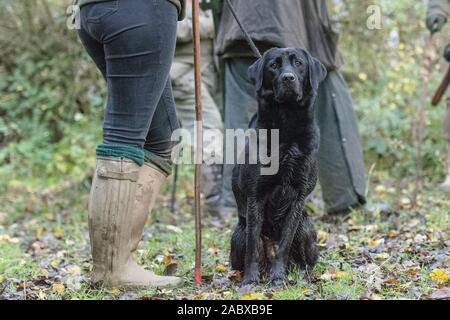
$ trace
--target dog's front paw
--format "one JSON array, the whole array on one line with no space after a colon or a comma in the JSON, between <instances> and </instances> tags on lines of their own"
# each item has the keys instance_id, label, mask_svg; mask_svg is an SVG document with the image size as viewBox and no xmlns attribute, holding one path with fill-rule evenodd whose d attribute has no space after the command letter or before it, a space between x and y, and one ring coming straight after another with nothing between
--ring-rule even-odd
<instances>
[{"instance_id":1,"label":"dog's front paw","mask_svg":"<svg viewBox=\"0 0 450 320\"><path fill-rule=\"evenodd\" d=\"M274 263L271 269L269 278L269 282L270 286L275 287L281 287L285 285L286 273L285 268L283 263Z\"/></svg>"},{"instance_id":2,"label":"dog's front paw","mask_svg":"<svg viewBox=\"0 0 450 320\"><path fill-rule=\"evenodd\" d=\"M242 287L249 286L256 286L260 284L260 276L259 272L251 272L253 273L249 273L245 274L243 280L241 284Z\"/></svg>"}]
</instances>

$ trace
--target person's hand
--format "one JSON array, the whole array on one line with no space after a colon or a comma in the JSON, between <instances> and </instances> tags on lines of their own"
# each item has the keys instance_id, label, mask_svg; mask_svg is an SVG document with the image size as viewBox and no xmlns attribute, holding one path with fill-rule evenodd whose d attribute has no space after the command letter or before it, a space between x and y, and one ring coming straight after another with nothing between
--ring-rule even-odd
<instances>
[{"instance_id":1,"label":"person's hand","mask_svg":"<svg viewBox=\"0 0 450 320\"><path fill-rule=\"evenodd\" d=\"M212 1L210 0L201 0L199 1L201 9L207 11L205 10L210 10L212 5Z\"/></svg>"},{"instance_id":2,"label":"person's hand","mask_svg":"<svg viewBox=\"0 0 450 320\"><path fill-rule=\"evenodd\" d=\"M447 21L446 17L438 14L434 14L427 17L426 23L428 30L433 34L440 31L443 27L444 25Z\"/></svg>"},{"instance_id":3,"label":"person's hand","mask_svg":"<svg viewBox=\"0 0 450 320\"><path fill-rule=\"evenodd\" d=\"M215 12L220 12L222 7L223 7L223 0L200 0L200 5L203 11L204 10L212 10Z\"/></svg>"},{"instance_id":4,"label":"person's hand","mask_svg":"<svg viewBox=\"0 0 450 320\"><path fill-rule=\"evenodd\" d=\"M444 57L450 64L450 44L448 44L444 51Z\"/></svg>"}]
</instances>

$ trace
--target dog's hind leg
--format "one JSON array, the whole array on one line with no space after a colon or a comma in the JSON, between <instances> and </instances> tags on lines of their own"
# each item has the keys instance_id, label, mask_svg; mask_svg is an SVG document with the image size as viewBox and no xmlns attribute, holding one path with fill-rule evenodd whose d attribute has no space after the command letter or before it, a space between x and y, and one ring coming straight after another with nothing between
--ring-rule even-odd
<instances>
[{"instance_id":1,"label":"dog's hind leg","mask_svg":"<svg viewBox=\"0 0 450 320\"><path fill-rule=\"evenodd\" d=\"M243 272L245 267L246 242L246 225L245 218L239 216L239 221L233 233L231 241L230 260L232 270Z\"/></svg>"},{"instance_id":2,"label":"dog's hind leg","mask_svg":"<svg viewBox=\"0 0 450 320\"><path fill-rule=\"evenodd\" d=\"M290 263L303 269L312 270L318 258L317 241L317 235L314 227L312 223L310 218L305 211L303 211L301 220L296 232L294 238L291 248L290 255Z\"/></svg>"},{"instance_id":3,"label":"dog's hind leg","mask_svg":"<svg viewBox=\"0 0 450 320\"><path fill-rule=\"evenodd\" d=\"M238 212L238 223L234 231L231 239L230 256L230 261L232 269L238 271L243 272L245 267L246 241L246 210L247 202L245 197L241 192L237 183L238 177L234 176L232 185L234 194L236 201ZM237 175L236 168L232 174Z\"/></svg>"}]
</instances>

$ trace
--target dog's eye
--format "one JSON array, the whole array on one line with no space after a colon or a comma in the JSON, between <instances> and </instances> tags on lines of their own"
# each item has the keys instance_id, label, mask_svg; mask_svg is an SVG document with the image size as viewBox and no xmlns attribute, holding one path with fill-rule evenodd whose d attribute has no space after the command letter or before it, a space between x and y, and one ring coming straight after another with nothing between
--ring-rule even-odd
<instances>
[{"instance_id":1,"label":"dog's eye","mask_svg":"<svg viewBox=\"0 0 450 320\"><path fill-rule=\"evenodd\" d=\"M271 64L271 68L276 69L278 68L278 63L275 62Z\"/></svg>"},{"instance_id":2,"label":"dog's eye","mask_svg":"<svg viewBox=\"0 0 450 320\"><path fill-rule=\"evenodd\" d=\"M302 66L302 62L298 60L295 61L295 66L299 67Z\"/></svg>"}]
</instances>

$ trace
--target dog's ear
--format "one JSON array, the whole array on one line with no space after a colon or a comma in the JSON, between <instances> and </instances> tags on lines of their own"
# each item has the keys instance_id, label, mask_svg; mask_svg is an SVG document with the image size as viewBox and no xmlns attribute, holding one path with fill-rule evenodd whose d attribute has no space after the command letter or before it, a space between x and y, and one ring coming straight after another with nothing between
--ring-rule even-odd
<instances>
[{"instance_id":1,"label":"dog's ear","mask_svg":"<svg viewBox=\"0 0 450 320\"><path fill-rule=\"evenodd\" d=\"M264 59L264 56L260 58L249 67L248 72L248 76L250 80L255 86L257 93L261 90L263 82Z\"/></svg>"},{"instance_id":2,"label":"dog's ear","mask_svg":"<svg viewBox=\"0 0 450 320\"><path fill-rule=\"evenodd\" d=\"M313 57L308 53L307 53L309 61L309 71L310 83L312 90L314 94L318 94L317 93L319 87L319 85L327 76L327 71L324 65L317 59Z\"/></svg>"},{"instance_id":3,"label":"dog's ear","mask_svg":"<svg viewBox=\"0 0 450 320\"><path fill-rule=\"evenodd\" d=\"M317 94L318 88L319 88L319 84L327 77L327 71L324 65L317 59L313 57L312 57L310 53L303 49L296 49L302 52L306 56L308 63L309 69L308 71L309 75L309 79L310 85L312 89L313 94Z\"/></svg>"},{"instance_id":4,"label":"dog's ear","mask_svg":"<svg viewBox=\"0 0 450 320\"><path fill-rule=\"evenodd\" d=\"M323 81L324 81L327 76L328 73L324 65L317 59L311 56L310 55L311 60L312 60L309 66L309 72L310 80L311 88L312 86L314 92L317 93L319 86L319 84Z\"/></svg>"}]
</instances>

